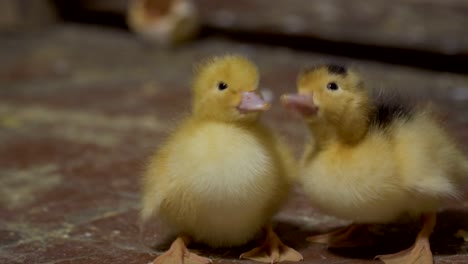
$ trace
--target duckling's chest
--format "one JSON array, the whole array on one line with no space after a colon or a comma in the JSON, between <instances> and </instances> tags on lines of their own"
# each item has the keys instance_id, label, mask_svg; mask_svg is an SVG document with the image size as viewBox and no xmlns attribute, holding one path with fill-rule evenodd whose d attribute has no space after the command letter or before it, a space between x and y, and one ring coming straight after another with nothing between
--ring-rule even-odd
<instances>
[{"instance_id":1,"label":"duckling's chest","mask_svg":"<svg viewBox=\"0 0 468 264\"><path fill-rule=\"evenodd\" d=\"M226 195L231 190L247 190L263 181L267 181L269 177L274 177L275 171L272 154L268 149L255 134L243 129L232 126L220 124L208 124L200 127L187 137L174 148L174 153L169 162L178 165L169 167L174 168L171 174L175 177L185 177L186 183L201 190L208 190L212 192L220 192Z\"/></svg>"}]
</instances>

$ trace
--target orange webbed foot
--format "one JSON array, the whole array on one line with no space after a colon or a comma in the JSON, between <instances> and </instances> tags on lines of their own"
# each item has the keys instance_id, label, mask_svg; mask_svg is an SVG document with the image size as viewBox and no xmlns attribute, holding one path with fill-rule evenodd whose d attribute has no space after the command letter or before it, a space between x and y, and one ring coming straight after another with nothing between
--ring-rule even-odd
<instances>
[{"instance_id":1,"label":"orange webbed foot","mask_svg":"<svg viewBox=\"0 0 468 264\"><path fill-rule=\"evenodd\" d=\"M208 258L202 257L189 251L186 247L183 237L178 237L172 244L170 248L164 253L156 258L151 264L207 264L213 262Z\"/></svg>"},{"instance_id":2,"label":"orange webbed foot","mask_svg":"<svg viewBox=\"0 0 468 264\"><path fill-rule=\"evenodd\" d=\"M377 256L376 258L381 260L387 264L433 264L433 258L432 253L430 249L429 240L419 240L410 248L394 254L382 255Z\"/></svg>"},{"instance_id":3,"label":"orange webbed foot","mask_svg":"<svg viewBox=\"0 0 468 264\"><path fill-rule=\"evenodd\" d=\"M307 241L314 243L324 244L334 248L352 247L368 245L372 245L372 242L368 235L368 230L366 226L357 224L351 224L351 225L344 227L328 233L308 237ZM366 235L353 236L358 230L362 230L366 232Z\"/></svg>"},{"instance_id":4,"label":"orange webbed foot","mask_svg":"<svg viewBox=\"0 0 468 264\"><path fill-rule=\"evenodd\" d=\"M410 248L394 254L382 255L377 256L376 259L382 260L385 264L433 264L433 256L430 248L429 237L432 232L434 227L436 223L436 213L427 213L422 215L421 220L423 225L422 229L419 233L413 246Z\"/></svg>"},{"instance_id":5,"label":"orange webbed foot","mask_svg":"<svg viewBox=\"0 0 468 264\"><path fill-rule=\"evenodd\" d=\"M245 253L241 254L240 259L248 259L260 262L268 263L272 263L286 261L300 261L304 259L301 254L295 250L285 245L281 241L271 228L268 228L266 237L264 243L259 247L253 249Z\"/></svg>"}]
</instances>

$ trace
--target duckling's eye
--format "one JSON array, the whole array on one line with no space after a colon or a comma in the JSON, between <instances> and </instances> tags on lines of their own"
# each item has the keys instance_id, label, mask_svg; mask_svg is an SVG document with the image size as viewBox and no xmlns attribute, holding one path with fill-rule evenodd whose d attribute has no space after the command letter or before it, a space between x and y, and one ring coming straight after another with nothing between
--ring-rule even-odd
<instances>
[{"instance_id":1,"label":"duckling's eye","mask_svg":"<svg viewBox=\"0 0 468 264\"><path fill-rule=\"evenodd\" d=\"M227 84L223 82L219 82L218 85L218 89L220 90L224 90L228 88L228 85Z\"/></svg>"},{"instance_id":2,"label":"duckling's eye","mask_svg":"<svg viewBox=\"0 0 468 264\"><path fill-rule=\"evenodd\" d=\"M335 82L331 82L327 84L327 89L334 91L338 90L339 87L338 86Z\"/></svg>"}]
</instances>

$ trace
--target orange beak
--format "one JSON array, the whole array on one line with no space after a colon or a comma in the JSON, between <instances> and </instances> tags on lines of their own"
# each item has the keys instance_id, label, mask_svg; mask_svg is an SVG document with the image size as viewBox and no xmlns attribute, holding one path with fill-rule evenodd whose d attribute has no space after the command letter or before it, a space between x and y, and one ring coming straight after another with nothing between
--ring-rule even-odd
<instances>
[{"instance_id":1,"label":"orange beak","mask_svg":"<svg viewBox=\"0 0 468 264\"><path fill-rule=\"evenodd\" d=\"M314 115L316 114L318 110L318 106L314 103L313 98L314 97L310 95L298 94L285 94L281 96L281 102L283 106L287 109L300 114L303 116L309 116Z\"/></svg>"}]
</instances>

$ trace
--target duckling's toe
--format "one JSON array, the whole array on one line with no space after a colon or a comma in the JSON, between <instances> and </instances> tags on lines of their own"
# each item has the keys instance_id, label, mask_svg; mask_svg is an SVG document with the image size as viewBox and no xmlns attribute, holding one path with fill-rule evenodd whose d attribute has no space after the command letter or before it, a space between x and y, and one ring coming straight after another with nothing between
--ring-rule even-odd
<instances>
[{"instance_id":1,"label":"duckling's toe","mask_svg":"<svg viewBox=\"0 0 468 264\"><path fill-rule=\"evenodd\" d=\"M370 237L369 231L367 226L359 224L351 224L351 225L344 227L328 233L308 237L307 241L314 243L325 244L332 248L343 248L350 247L369 246L373 244L373 242Z\"/></svg>"},{"instance_id":2,"label":"duckling's toe","mask_svg":"<svg viewBox=\"0 0 468 264\"><path fill-rule=\"evenodd\" d=\"M178 237L172 244L169 250L164 253L156 258L151 264L208 264L213 262L208 258L202 257L195 254L189 251L186 247L183 238Z\"/></svg>"},{"instance_id":3,"label":"duckling's toe","mask_svg":"<svg viewBox=\"0 0 468 264\"><path fill-rule=\"evenodd\" d=\"M302 255L298 252L282 243L278 237L270 227L267 232L266 238L263 244L259 247L253 249L245 253L241 254L240 259L248 259L260 262L269 263L273 263L285 261L294 261L294 262L303 260Z\"/></svg>"},{"instance_id":4,"label":"duckling's toe","mask_svg":"<svg viewBox=\"0 0 468 264\"><path fill-rule=\"evenodd\" d=\"M382 255L377 256L376 258L381 260L387 264L433 264L433 258L432 253L430 249L429 241L426 239L418 239L414 245L410 248L394 254Z\"/></svg>"}]
</instances>

